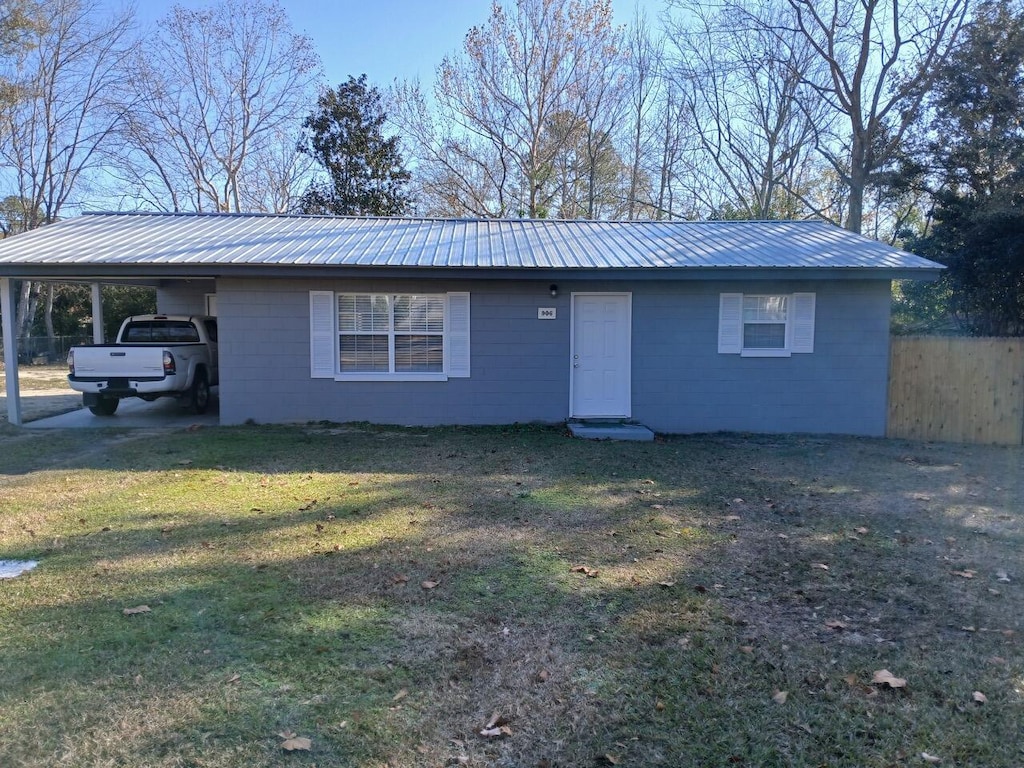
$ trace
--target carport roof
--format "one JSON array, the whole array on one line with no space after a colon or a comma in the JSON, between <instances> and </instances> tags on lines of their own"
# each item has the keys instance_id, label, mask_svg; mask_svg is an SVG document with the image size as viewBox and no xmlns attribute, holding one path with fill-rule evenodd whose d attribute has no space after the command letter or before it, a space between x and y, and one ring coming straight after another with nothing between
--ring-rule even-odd
<instances>
[{"instance_id":1,"label":"carport roof","mask_svg":"<svg viewBox=\"0 0 1024 768\"><path fill-rule=\"evenodd\" d=\"M687 278L702 273L800 272L797 276L894 278L935 276L941 265L821 221L716 221L712 222L385 218L247 214L89 213L0 241L0 276L22 277L211 276L251 275L280 276L349 273L400 273L404 276L526 276L569 271L609 277L621 272L634 276Z\"/></svg>"}]
</instances>

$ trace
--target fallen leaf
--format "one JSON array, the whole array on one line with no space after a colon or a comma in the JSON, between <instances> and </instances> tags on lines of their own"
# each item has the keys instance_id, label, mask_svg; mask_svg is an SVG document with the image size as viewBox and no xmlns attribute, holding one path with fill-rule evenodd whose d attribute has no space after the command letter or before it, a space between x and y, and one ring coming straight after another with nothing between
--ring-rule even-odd
<instances>
[{"instance_id":1,"label":"fallen leaf","mask_svg":"<svg viewBox=\"0 0 1024 768\"><path fill-rule=\"evenodd\" d=\"M849 674L842 679L851 687L857 685L857 678L855 674Z\"/></svg>"},{"instance_id":2,"label":"fallen leaf","mask_svg":"<svg viewBox=\"0 0 1024 768\"><path fill-rule=\"evenodd\" d=\"M432 590L439 586L439 582L427 580L421 583L421 587L425 590Z\"/></svg>"},{"instance_id":3,"label":"fallen leaf","mask_svg":"<svg viewBox=\"0 0 1024 768\"><path fill-rule=\"evenodd\" d=\"M671 580L664 581L658 582L658 585L665 588L670 588L675 586L676 582Z\"/></svg>"},{"instance_id":4,"label":"fallen leaf","mask_svg":"<svg viewBox=\"0 0 1024 768\"><path fill-rule=\"evenodd\" d=\"M848 628L848 624L840 620L830 620L825 623L826 627L830 629L842 630Z\"/></svg>"},{"instance_id":5,"label":"fallen leaf","mask_svg":"<svg viewBox=\"0 0 1024 768\"><path fill-rule=\"evenodd\" d=\"M925 762L933 764L937 764L941 762L941 758L937 756L932 755L926 752L921 752L920 756Z\"/></svg>"},{"instance_id":6,"label":"fallen leaf","mask_svg":"<svg viewBox=\"0 0 1024 768\"><path fill-rule=\"evenodd\" d=\"M580 565L570 568L570 572L577 573L583 573L588 578L596 578L600 570L591 568L585 565Z\"/></svg>"},{"instance_id":7,"label":"fallen leaf","mask_svg":"<svg viewBox=\"0 0 1024 768\"><path fill-rule=\"evenodd\" d=\"M1011 581L1006 571L1000 570L996 572L997 581L1004 583L1008 583Z\"/></svg>"},{"instance_id":8,"label":"fallen leaf","mask_svg":"<svg viewBox=\"0 0 1024 768\"><path fill-rule=\"evenodd\" d=\"M951 571L952 575L958 576L967 579L973 579L976 575L976 571L967 569L960 571Z\"/></svg>"},{"instance_id":9,"label":"fallen leaf","mask_svg":"<svg viewBox=\"0 0 1024 768\"><path fill-rule=\"evenodd\" d=\"M499 738L505 736L511 736L513 731L507 726L499 726L501 727L487 728L480 731L481 736L489 738Z\"/></svg>"},{"instance_id":10,"label":"fallen leaf","mask_svg":"<svg viewBox=\"0 0 1024 768\"><path fill-rule=\"evenodd\" d=\"M786 703L788 696L788 692L784 690L778 691L771 697L773 701L778 704L782 704Z\"/></svg>"},{"instance_id":11,"label":"fallen leaf","mask_svg":"<svg viewBox=\"0 0 1024 768\"><path fill-rule=\"evenodd\" d=\"M229 678L224 682L227 684L231 684L236 682L240 680L240 674L235 673Z\"/></svg>"},{"instance_id":12,"label":"fallen leaf","mask_svg":"<svg viewBox=\"0 0 1024 768\"><path fill-rule=\"evenodd\" d=\"M542 683L546 683L549 679L550 675L549 671L545 669L541 669L537 674L536 678L538 682Z\"/></svg>"},{"instance_id":13,"label":"fallen leaf","mask_svg":"<svg viewBox=\"0 0 1024 768\"><path fill-rule=\"evenodd\" d=\"M987 697L982 692L978 691L974 691L972 694L972 700L979 704L983 704L987 703Z\"/></svg>"},{"instance_id":14,"label":"fallen leaf","mask_svg":"<svg viewBox=\"0 0 1024 768\"><path fill-rule=\"evenodd\" d=\"M742 518L738 515L729 515L724 517L724 520L727 521L731 522L740 521Z\"/></svg>"},{"instance_id":15,"label":"fallen leaf","mask_svg":"<svg viewBox=\"0 0 1024 768\"><path fill-rule=\"evenodd\" d=\"M280 744L281 748L287 751L310 751L312 747L312 743L309 738L296 736L292 731L285 731L277 734L281 738L285 740Z\"/></svg>"},{"instance_id":16,"label":"fallen leaf","mask_svg":"<svg viewBox=\"0 0 1024 768\"><path fill-rule=\"evenodd\" d=\"M855 528L855 532L861 535L865 535L869 533L869 528L861 526L862 527L859 527Z\"/></svg>"},{"instance_id":17,"label":"fallen leaf","mask_svg":"<svg viewBox=\"0 0 1024 768\"><path fill-rule=\"evenodd\" d=\"M740 646L739 649L741 652L748 655L753 654L754 650L753 646L747 645L743 646Z\"/></svg>"},{"instance_id":18,"label":"fallen leaf","mask_svg":"<svg viewBox=\"0 0 1024 768\"><path fill-rule=\"evenodd\" d=\"M409 579L408 575L400 574L394 574L391 579L392 583L397 585L404 584L408 583Z\"/></svg>"},{"instance_id":19,"label":"fallen leaf","mask_svg":"<svg viewBox=\"0 0 1024 768\"><path fill-rule=\"evenodd\" d=\"M611 753L606 753L599 757L598 762L609 765L617 765L619 762L619 758Z\"/></svg>"},{"instance_id":20,"label":"fallen leaf","mask_svg":"<svg viewBox=\"0 0 1024 768\"><path fill-rule=\"evenodd\" d=\"M122 614L127 616L151 612L150 606L146 605L140 605L135 607L123 608Z\"/></svg>"},{"instance_id":21,"label":"fallen leaf","mask_svg":"<svg viewBox=\"0 0 1024 768\"><path fill-rule=\"evenodd\" d=\"M871 683L876 684L887 685L891 688L904 688L908 685L906 679L896 677L886 669L882 669L874 672Z\"/></svg>"},{"instance_id":22,"label":"fallen leaf","mask_svg":"<svg viewBox=\"0 0 1024 768\"><path fill-rule=\"evenodd\" d=\"M398 702L408 696L408 690L405 688L403 688L394 695L392 699L392 703Z\"/></svg>"},{"instance_id":23,"label":"fallen leaf","mask_svg":"<svg viewBox=\"0 0 1024 768\"><path fill-rule=\"evenodd\" d=\"M657 699L655 703L655 707L656 711L664 711L665 707L664 703L661 699Z\"/></svg>"},{"instance_id":24,"label":"fallen leaf","mask_svg":"<svg viewBox=\"0 0 1024 768\"><path fill-rule=\"evenodd\" d=\"M745 503L743 499L741 498L734 498L731 503L734 504L741 504Z\"/></svg>"},{"instance_id":25,"label":"fallen leaf","mask_svg":"<svg viewBox=\"0 0 1024 768\"><path fill-rule=\"evenodd\" d=\"M823 563L812 563L811 568L827 571L831 570L828 565Z\"/></svg>"}]
</instances>

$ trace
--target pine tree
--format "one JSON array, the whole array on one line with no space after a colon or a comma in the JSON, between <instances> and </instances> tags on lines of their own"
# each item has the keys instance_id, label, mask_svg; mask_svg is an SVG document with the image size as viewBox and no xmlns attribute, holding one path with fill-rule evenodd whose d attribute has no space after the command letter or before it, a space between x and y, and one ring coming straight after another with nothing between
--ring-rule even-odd
<instances>
[{"instance_id":1,"label":"pine tree","mask_svg":"<svg viewBox=\"0 0 1024 768\"><path fill-rule=\"evenodd\" d=\"M943 182L934 212L936 223L929 235L910 245L914 250L947 265L953 310L972 333L983 335L1024 335L1024 128L1020 119L1024 111L1024 10L1019 0L992 0L981 5L961 46L940 74L932 133L936 137L931 149L932 160Z\"/></svg>"}]
</instances>

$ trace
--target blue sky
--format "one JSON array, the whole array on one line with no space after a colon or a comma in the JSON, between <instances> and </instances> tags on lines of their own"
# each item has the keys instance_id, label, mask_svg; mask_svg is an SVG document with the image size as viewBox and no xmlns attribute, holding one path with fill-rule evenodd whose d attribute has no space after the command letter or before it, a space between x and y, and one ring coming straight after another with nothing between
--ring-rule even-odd
<instances>
[{"instance_id":1,"label":"blue sky","mask_svg":"<svg viewBox=\"0 0 1024 768\"><path fill-rule=\"evenodd\" d=\"M365 73L372 84L385 87L394 79L419 79L426 85L432 83L435 68L444 55L458 50L468 29L485 21L489 14L491 0L278 0L287 12L295 29L310 35L323 62L325 79L329 85L337 85L349 76ZM614 17L617 23L629 23L638 5L645 10L653 26L664 0L613 0ZM175 4L172 0L138 0L138 13L141 24L151 25ZM191 9L213 4L213 0L178 0L177 4Z\"/></svg>"}]
</instances>

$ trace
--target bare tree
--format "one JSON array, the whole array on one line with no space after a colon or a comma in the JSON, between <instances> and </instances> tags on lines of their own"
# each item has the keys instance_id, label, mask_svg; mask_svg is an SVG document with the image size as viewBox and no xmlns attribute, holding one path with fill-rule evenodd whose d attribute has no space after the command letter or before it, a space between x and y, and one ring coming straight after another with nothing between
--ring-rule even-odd
<instances>
[{"instance_id":1,"label":"bare tree","mask_svg":"<svg viewBox=\"0 0 1024 768\"><path fill-rule=\"evenodd\" d=\"M626 50L628 54L628 83L627 87L628 129L626 156L629 162L629 183L626 198L626 217L631 220L655 213L650 171L658 134L656 118L659 98L665 95L663 87L664 38L654 38L646 17L638 9L626 38Z\"/></svg>"},{"instance_id":2,"label":"bare tree","mask_svg":"<svg viewBox=\"0 0 1024 768\"><path fill-rule=\"evenodd\" d=\"M899 154L907 132L918 116L924 99L967 18L969 0L835 0L829 4L813 0L786 0L789 18L782 21L762 15L756 17L762 27L789 41L795 33L808 42L821 66L809 69L800 102L809 112L822 102L839 119L816 123L815 145L848 190L848 206L844 224L850 230L861 232L866 192Z\"/></svg>"},{"instance_id":3,"label":"bare tree","mask_svg":"<svg viewBox=\"0 0 1024 768\"><path fill-rule=\"evenodd\" d=\"M740 0L714 8L699 2L680 2L681 13L671 27L671 38L676 48L677 62L671 77L709 170L696 176L694 190L709 215L737 215L754 219L789 218L803 214L807 207L800 181L813 148L815 125L827 120L822 107L807 103L802 110L798 100L812 67L819 66L809 43L798 35L782 36L777 6L761 10L764 19L775 20L772 29L752 21L749 0Z\"/></svg>"},{"instance_id":4,"label":"bare tree","mask_svg":"<svg viewBox=\"0 0 1024 768\"><path fill-rule=\"evenodd\" d=\"M589 42L595 47L579 71L578 89L585 164L586 198L586 218L623 218L629 181L628 168L622 161L616 146L619 133L629 110L629 74L625 30L608 25L602 28L602 34Z\"/></svg>"},{"instance_id":5,"label":"bare tree","mask_svg":"<svg viewBox=\"0 0 1024 768\"><path fill-rule=\"evenodd\" d=\"M294 186L305 174L300 159L293 158L302 119L313 103L313 86L319 74L319 60L308 37L294 33L285 12L274 0L227 0L209 9L191 10L175 5L134 61L128 86L137 105L125 127L126 150L118 164L124 179L146 203L168 210L229 211L286 209L294 198Z\"/></svg>"},{"instance_id":6,"label":"bare tree","mask_svg":"<svg viewBox=\"0 0 1024 768\"><path fill-rule=\"evenodd\" d=\"M550 213L555 194L552 172L563 145L550 130L556 123L567 142L588 119L609 102L608 91L599 99L594 91L602 71L613 79L602 88L616 85L610 69L617 66L619 31L612 26L611 0L518 0L508 9L494 1L487 23L469 30L461 54L445 58L438 68L434 93L435 112L426 108L427 99L417 84L403 83L392 91L391 118L409 139L422 192L433 196L424 203L432 209L453 201L456 214L543 217ZM601 128L593 125L592 151L599 152Z\"/></svg>"},{"instance_id":7,"label":"bare tree","mask_svg":"<svg viewBox=\"0 0 1024 768\"><path fill-rule=\"evenodd\" d=\"M12 98L0 112L0 153L7 171L0 176L8 199L14 198L23 212L18 225L28 230L58 220L64 207L102 170L103 149L114 137L130 106L116 97L126 62L134 47L131 10L106 16L97 0L50 0L32 27L29 43L4 60L3 81L10 85ZM16 322L21 336L28 332L39 301L39 284L23 281Z\"/></svg>"},{"instance_id":8,"label":"bare tree","mask_svg":"<svg viewBox=\"0 0 1024 768\"><path fill-rule=\"evenodd\" d=\"M5 65L5 70L0 75L0 109L7 109L17 101L19 90L17 70L10 70L6 65L31 48L44 25L42 10L34 0L4 0L0 5L0 53Z\"/></svg>"}]
</instances>

